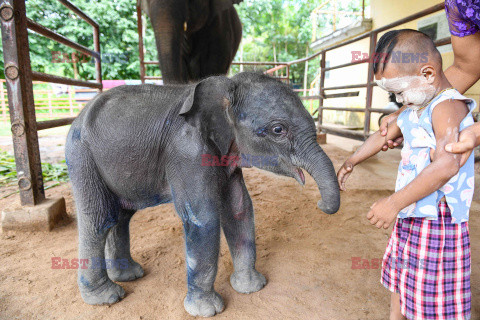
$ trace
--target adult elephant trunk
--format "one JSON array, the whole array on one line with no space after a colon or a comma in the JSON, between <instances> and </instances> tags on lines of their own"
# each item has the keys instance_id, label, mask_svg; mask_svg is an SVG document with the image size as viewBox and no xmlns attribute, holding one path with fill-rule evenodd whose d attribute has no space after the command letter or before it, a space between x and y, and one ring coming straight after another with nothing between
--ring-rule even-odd
<instances>
[{"instance_id":1,"label":"adult elephant trunk","mask_svg":"<svg viewBox=\"0 0 480 320\"><path fill-rule=\"evenodd\" d=\"M322 198L317 204L319 209L328 214L332 214L338 211L340 204L340 192L337 178L335 170L331 161L329 158L319 145L315 143L309 148L304 148L303 151L298 154L298 166L303 168L313 177L317 184Z\"/></svg>"}]
</instances>

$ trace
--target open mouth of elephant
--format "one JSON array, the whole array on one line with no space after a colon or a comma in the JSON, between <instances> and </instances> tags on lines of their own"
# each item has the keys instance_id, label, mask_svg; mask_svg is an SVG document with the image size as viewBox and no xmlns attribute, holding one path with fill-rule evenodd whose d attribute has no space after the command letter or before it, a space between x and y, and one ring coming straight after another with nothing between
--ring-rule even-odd
<instances>
[{"instance_id":1,"label":"open mouth of elephant","mask_svg":"<svg viewBox=\"0 0 480 320\"><path fill-rule=\"evenodd\" d=\"M301 168L295 166L292 172L293 176L297 181L300 185L304 186L305 184L305 177L303 172Z\"/></svg>"}]
</instances>

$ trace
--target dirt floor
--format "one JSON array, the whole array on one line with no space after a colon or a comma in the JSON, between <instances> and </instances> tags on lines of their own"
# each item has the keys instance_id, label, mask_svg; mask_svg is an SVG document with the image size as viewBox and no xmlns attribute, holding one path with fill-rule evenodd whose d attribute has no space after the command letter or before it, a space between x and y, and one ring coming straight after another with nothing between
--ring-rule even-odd
<instances>
[{"instance_id":1,"label":"dirt floor","mask_svg":"<svg viewBox=\"0 0 480 320\"><path fill-rule=\"evenodd\" d=\"M218 274L215 287L225 300L225 310L214 319L326 319L330 320L387 319L389 312L389 292L379 283L380 267L377 262L382 258L388 239L390 230L379 230L369 225L365 215L373 202L390 194L394 184L399 151L395 150L384 153L356 168L348 184L349 191L342 193L342 206L336 215L327 215L315 208L319 193L312 178L307 176L306 186L302 188L294 179L283 178L255 169L244 169L246 182L254 205L256 216L257 269L269 279L266 287L259 292L247 295L235 292L229 284L229 277L233 269L231 260L225 240L222 235ZM82 301L76 283L76 269L52 269L52 257L72 259L77 257L77 237L74 208L70 185L64 184L46 191L48 197L65 196L70 221L48 233L0 233L0 319L191 319L183 307L186 285L182 225L171 204L143 210L136 214L131 222L132 256L145 268L145 276L135 281L122 284L127 294L123 300L111 306L89 306ZM473 201L470 224L472 251L472 269L473 319L480 319L480 202ZM337 168L351 152L353 141L329 136L329 143L323 147ZM19 201L14 195L0 201L0 209L13 206ZM352 268L354 258L367 259L366 269ZM43 147L43 158L51 151Z\"/></svg>"}]
</instances>

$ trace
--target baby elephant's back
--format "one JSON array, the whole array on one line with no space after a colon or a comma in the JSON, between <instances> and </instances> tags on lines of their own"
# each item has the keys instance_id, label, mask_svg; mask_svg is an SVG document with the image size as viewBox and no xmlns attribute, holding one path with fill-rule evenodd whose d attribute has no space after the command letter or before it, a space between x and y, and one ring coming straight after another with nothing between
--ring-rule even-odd
<instances>
[{"instance_id":1,"label":"baby elephant's back","mask_svg":"<svg viewBox=\"0 0 480 320\"><path fill-rule=\"evenodd\" d=\"M96 96L84 109L72 125L71 130L76 130L72 137L80 138L82 142L93 146L100 143L105 147L109 144L117 145L119 143L129 144L142 139L148 139L156 128L157 131L177 106L185 93L186 86L167 86L147 85L125 86L117 87Z\"/></svg>"},{"instance_id":2,"label":"baby elephant's back","mask_svg":"<svg viewBox=\"0 0 480 320\"><path fill-rule=\"evenodd\" d=\"M150 167L151 163L146 163L152 154L162 154L165 126L171 124L172 120L179 121L176 110L180 106L187 87L183 86L167 86L141 85L139 86L120 86L98 95L88 104L74 122L67 137L66 150L66 160L71 163L89 159L106 176L122 176L125 172L124 168L117 172L119 168L131 167L140 168Z\"/></svg>"}]
</instances>

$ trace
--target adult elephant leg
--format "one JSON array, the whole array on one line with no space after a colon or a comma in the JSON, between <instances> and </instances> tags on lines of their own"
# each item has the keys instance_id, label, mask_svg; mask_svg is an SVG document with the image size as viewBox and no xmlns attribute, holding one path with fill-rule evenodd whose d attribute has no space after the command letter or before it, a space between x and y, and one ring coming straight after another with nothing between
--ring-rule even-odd
<instances>
[{"instance_id":1,"label":"adult elephant leg","mask_svg":"<svg viewBox=\"0 0 480 320\"><path fill-rule=\"evenodd\" d=\"M228 10L224 10L217 13L214 19L205 27L194 35L192 40L193 46L189 63L190 79L201 79L213 75L226 74L237 51L242 37L242 30L241 23L236 11L233 7Z\"/></svg>"},{"instance_id":2,"label":"adult elephant leg","mask_svg":"<svg viewBox=\"0 0 480 320\"><path fill-rule=\"evenodd\" d=\"M186 64L184 60L185 52L188 51L188 47L184 28L184 24L186 20L187 4L186 0L168 0L166 1L148 1L149 5L148 12L152 26L154 31L160 66L164 83L186 83L188 79L188 72Z\"/></svg>"},{"instance_id":3,"label":"adult elephant leg","mask_svg":"<svg viewBox=\"0 0 480 320\"><path fill-rule=\"evenodd\" d=\"M195 181L187 181L177 186L171 186L176 210L183 222L186 247L186 258L188 291L184 303L185 310L191 315L207 317L212 316L223 311L224 305L222 298L214 289L214 282L216 277L220 240L220 220L219 215L222 208L221 199L215 199L216 193L208 189L210 183L194 183L203 179L195 179Z\"/></svg>"},{"instance_id":4,"label":"adult elephant leg","mask_svg":"<svg viewBox=\"0 0 480 320\"><path fill-rule=\"evenodd\" d=\"M230 278L231 285L237 292L244 293L250 293L258 291L264 287L266 283L266 278L255 269L256 254L255 237L254 215L252 202L244 182L241 169L237 168L231 178L229 186L229 210L223 211L221 217L222 227L228 243L232 258L234 267L234 272Z\"/></svg>"},{"instance_id":5,"label":"adult elephant leg","mask_svg":"<svg viewBox=\"0 0 480 320\"><path fill-rule=\"evenodd\" d=\"M107 266L107 272L110 279L114 281L131 281L143 276L144 272L142 266L131 258L130 247L129 222L135 211L121 209L119 216L119 220L116 226L112 227L107 238L105 250L105 255L109 266Z\"/></svg>"}]
</instances>

